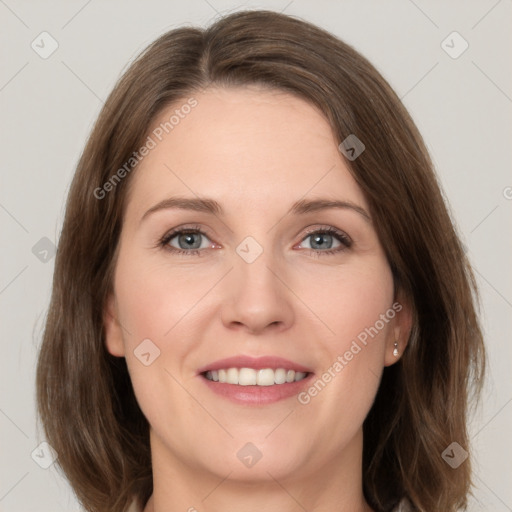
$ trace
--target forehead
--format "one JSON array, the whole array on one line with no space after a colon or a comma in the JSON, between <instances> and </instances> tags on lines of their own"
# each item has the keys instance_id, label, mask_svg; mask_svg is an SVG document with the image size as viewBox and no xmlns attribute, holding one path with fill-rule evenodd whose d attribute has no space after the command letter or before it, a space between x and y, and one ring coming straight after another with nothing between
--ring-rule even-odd
<instances>
[{"instance_id":1,"label":"forehead","mask_svg":"<svg viewBox=\"0 0 512 512\"><path fill-rule=\"evenodd\" d=\"M244 205L265 209L270 204L283 202L290 204L304 197L322 196L337 199L343 198L365 204L364 196L349 171L343 156L338 149L335 136L326 118L315 106L290 93L251 86L232 88L214 88L186 97L163 110L154 121L148 135L155 145L138 165L132 179L130 196L136 204L158 201L171 194L201 195L216 198L220 203L243 209Z\"/></svg>"}]
</instances>

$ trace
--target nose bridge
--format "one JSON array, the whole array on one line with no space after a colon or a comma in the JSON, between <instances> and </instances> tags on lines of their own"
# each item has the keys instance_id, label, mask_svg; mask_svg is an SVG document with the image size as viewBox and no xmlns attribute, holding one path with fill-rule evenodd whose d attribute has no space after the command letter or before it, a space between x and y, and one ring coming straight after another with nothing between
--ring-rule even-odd
<instances>
[{"instance_id":1,"label":"nose bridge","mask_svg":"<svg viewBox=\"0 0 512 512\"><path fill-rule=\"evenodd\" d=\"M259 331L272 324L288 325L292 321L293 311L289 293L283 282L285 278L280 276L284 271L279 264L274 251L270 246L271 237L267 237L265 244L258 242L255 237L248 236L237 246L228 288L228 297L224 305L223 319L225 323L243 324L252 331Z\"/></svg>"},{"instance_id":2,"label":"nose bridge","mask_svg":"<svg viewBox=\"0 0 512 512\"><path fill-rule=\"evenodd\" d=\"M239 285L235 287L240 297L245 295L249 296L262 294L267 295L267 301L273 296L282 294L282 290L279 290L279 285L274 267L277 265L274 251L270 244L271 237L267 237L264 242L260 244L254 237L248 235L236 248L236 257L234 263L234 277Z\"/></svg>"}]
</instances>

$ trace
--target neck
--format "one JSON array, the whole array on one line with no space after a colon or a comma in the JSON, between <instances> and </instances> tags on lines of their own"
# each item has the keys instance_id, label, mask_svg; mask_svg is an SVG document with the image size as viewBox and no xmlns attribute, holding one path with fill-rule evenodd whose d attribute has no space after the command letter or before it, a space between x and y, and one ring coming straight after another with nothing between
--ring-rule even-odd
<instances>
[{"instance_id":1,"label":"neck","mask_svg":"<svg viewBox=\"0 0 512 512\"><path fill-rule=\"evenodd\" d=\"M362 490L362 432L358 432L348 447L342 452L332 457L321 467L308 468L304 467L290 475L276 477L272 475L272 467L259 472L259 477L252 480L244 480L230 476L229 467L224 474L216 474L190 465L176 457L166 449L161 441L151 431L151 438L153 473L153 493L143 512L167 512L171 510L187 512L218 512L226 510L236 510L240 512L252 512L257 509L267 512L311 512L329 511L344 512L371 512L372 510L365 501Z\"/></svg>"}]
</instances>

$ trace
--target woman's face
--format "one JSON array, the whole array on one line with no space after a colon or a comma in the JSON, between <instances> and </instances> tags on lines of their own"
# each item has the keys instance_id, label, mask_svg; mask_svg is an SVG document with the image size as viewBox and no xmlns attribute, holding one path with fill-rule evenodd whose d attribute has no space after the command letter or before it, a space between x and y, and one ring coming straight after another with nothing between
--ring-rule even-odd
<instances>
[{"instance_id":1,"label":"woman's face","mask_svg":"<svg viewBox=\"0 0 512 512\"><path fill-rule=\"evenodd\" d=\"M185 109L186 99L161 113L151 130L148 153L133 172L121 237L112 296L105 317L107 349L114 355L125 356L138 402L150 424L153 457L172 466L191 468L195 471L241 479L306 477L346 460L358 461L361 455L362 424L374 400L383 368L395 361L393 342L399 337L402 351L406 309L394 301L392 274L372 224L366 199L348 170L326 119L311 105L288 93L249 88L209 89L196 95Z\"/></svg>"}]
</instances>

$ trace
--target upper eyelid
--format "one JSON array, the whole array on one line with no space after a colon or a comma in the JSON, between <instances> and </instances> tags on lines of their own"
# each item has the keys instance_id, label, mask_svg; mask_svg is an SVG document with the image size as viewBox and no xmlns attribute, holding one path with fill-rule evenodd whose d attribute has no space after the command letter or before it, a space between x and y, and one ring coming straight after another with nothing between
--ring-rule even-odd
<instances>
[{"instance_id":1,"label":"upper eyelid","mask_svg":"<svg viewBox=\"0 0 512 512\"><path fill-rule=\"evenodd\" d=\"M306 227L307 231L304 233L304 237L309 236L317 232L327 232L331 234L340 236L347 239L348 241L352 242L352 238L343 230L336 228L333 226L323 225L325 226L315 227L310 229Z\"/></svg>"},{"instance_id":2,"label":"upper eyelid","mask_svg":"<svg viewBox=\"0 0 512 512\"><path fill-rule=\"evenodd\" d=\"M209 229L205 229L203 226L195 225L189 225L185 224L171 229L166 232L163 237L164 238L168 236L173 236L179 234L184 231L199 232L208 236L210 235L208 233Z\"/></svg>"}]
</instances>

